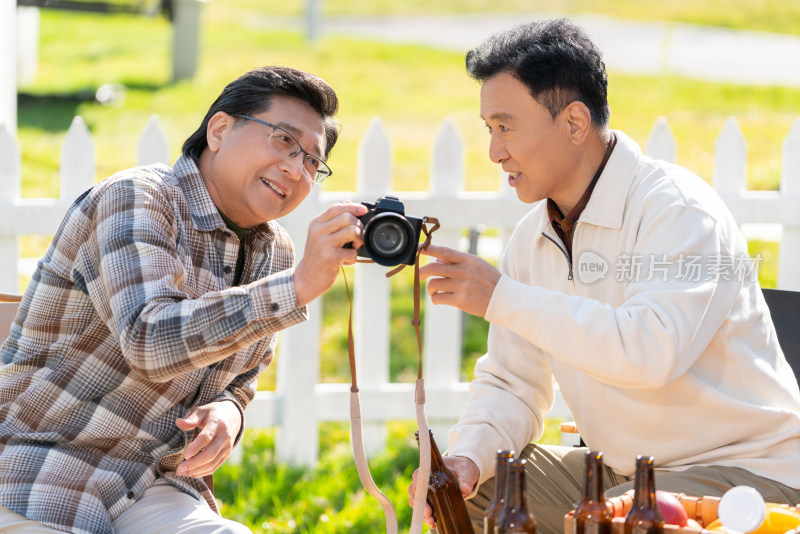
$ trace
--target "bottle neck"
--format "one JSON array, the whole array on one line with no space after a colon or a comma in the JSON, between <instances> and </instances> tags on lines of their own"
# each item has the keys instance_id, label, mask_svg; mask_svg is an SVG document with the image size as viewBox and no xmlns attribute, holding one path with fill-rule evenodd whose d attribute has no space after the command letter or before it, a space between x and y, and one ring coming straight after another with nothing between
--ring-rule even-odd
<instances>
[{"instance_id":1,"label":"bottle neck","mask_svg":"<svg viewBox=\"0 0 800 534\"><path fill-rule=\"evenodd\" d=\"M603 475L603 468L602 453L592 452L587 452L585 477L584 486L584 499L588 501L597 502L604 502Z\"/></svg>"},{"instance_id":2,"label":"bottle neck","mask_svg":"<svg viewBox=\"0 0 800 534\"><path fill-rule=\"evenodd\" d=\"M654 461L652 457L638 457L636 463L636 467L634 489L635 489L633 506L636 508L652 508L656 506L654 470Z\"/></svg>"},{"instance_id":3,"label":"bottle neck","mask_svg":"<svg viewBox=\"0 0 800 534\"><path fill-rule=\"evenodd\" d=\"M507 485L509 461L513 460L514 456L512 451L498 451L497 457L495 479L495 486L494 490L495 500L501 501L505 501L505 494Z\"/></svg>"},{"instance_id":4,"label":"bottle neck","mask_svg":"<svg viewBox=\"0 0 800 534\"><path fill-rule=\"evenodd\" d=\"M433 435L432 430L429 430L430 441L431 451L431 470L432 472L444 470L446 468L443 459L434 439Z\"/></svg>"},{"instance_id":5,"label":"bottle neck","mask_svg":"<svg viewBox=\"0 0 800 534\"><path fill-rule=\"evenodd\" d=\"M527 494L525 476L525 461L513 460L508 463L508 472L507 474L508 480L506 496L506 508L511 508L520 511L527 512Z\"/></svg>"}]
</instances>

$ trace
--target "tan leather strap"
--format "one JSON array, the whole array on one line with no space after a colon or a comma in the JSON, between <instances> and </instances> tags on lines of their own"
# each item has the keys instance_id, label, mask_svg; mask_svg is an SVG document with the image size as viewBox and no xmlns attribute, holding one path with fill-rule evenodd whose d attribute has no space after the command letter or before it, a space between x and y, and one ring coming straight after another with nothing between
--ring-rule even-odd
<instances>
[{"instance_id":1,"label":"tan leather strap","mask_svg":"<svg viewBox=\"0 0 800 534\"><path fill-rule=\"evenodd\" d=\"M429 247L432 240L432 235L440 226L438 219L430 217L423 218L422 231L425 236L424 242L419 246L416 256L414 268L414 287L413 291L414 299L414 307L412 323L415 329L418 343L418 350L419 354L418 365L418 379L422 379L422 340L420 328L420 294L419 265L421 252ZM393 276L401 271L405 268L406 264L402 264L397 267L386 274L387 278ZM432 222L433 226L430 230L426 227L428 222Z\"/></svg>"},{"instance_id":2,"label":"tan leather strap","mask_svg":"<svg viewBox=\"0 0 800 534\"><path fill-rule=\"evenodd\" d=\"M420 460L410 534L420 534L422 530L430 469L431 447L427 421L424 409L425 397L422 364L422 338L420 328L420 290L419 269L420 253L430 245L432 233L441 226L436 218L423 218L422 230L426 238L417 251L414 267L414 309L412 323L415 329L418 343L418 375L415 388L415 400L420 452ZM352 300L346 276L342 267L342 274L346 288L349 304L348 333L348 351L351 376L351 395L350 410L352 450L359 478L366 491L378 500L384 511L387 534L396 534L398 530L396 513L389 499L377 488L370 473L363 445L361 421L361 412L357 381L353 331L352 330ZM385 274L388 278L401 271L406 265L402 265ZM427 225L429 221L435 225L429 231ZM370 260L357 260L363 264Z\"/></svg>"}]
</instances>

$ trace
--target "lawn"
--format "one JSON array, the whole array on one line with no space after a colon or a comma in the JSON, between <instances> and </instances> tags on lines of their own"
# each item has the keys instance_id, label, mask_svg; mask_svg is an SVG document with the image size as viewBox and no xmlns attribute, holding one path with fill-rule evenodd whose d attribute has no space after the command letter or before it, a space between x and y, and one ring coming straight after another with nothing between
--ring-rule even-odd
<instances>
[{"instance_id":1,"label":"lawn","mask_svg":"<svg viewBox=\"0 0 800 534\"><path fill-rule=\"evenodd\" d=\"M182 141L197 127L210 103L228 81L248 69L267 64L287 64L318 73L336 88L341 100L342 136L329 161L336 175L324 187L339 191L354 190L358 142L371 118L380 115L392 141L397 191L426 189L431 143L444 117L453 117L466 143L466 186L472 190L496 189L499 170L487 160L485 127L478 116L478 85L464 73L463 54L332 36L311 45L291 29L265 31L256 23L261 17L297 15L302 2L265 2L261 0L215 0L205 6L200 65L195 80L170 83L170 26L165 19L42 11L39 74L34 84L21 88L18 136L22 153L23 197L58 196L59 149L73 116L82 115L96 140L97 180L134 164L136 141L151 114L159 115L171 142L172 157L177 158ZM609 73L612 127L624 130L643 146L657 117L667 116L678 143L678 162L711 179L714 141L728 116L736 116L749 143L749 186L758 189L776 189L780 176L781 144L797 114L800 90ZM358 490L345 425L325 425L322 430L322 462L313 470L297 469L274 462L272 430L247 433L243 465L223 467L217 477L218 493L227 515L248 523L256 532L375 532L381 529L380 507ZM604 14L646 19L678 20L783 32L796 31L800 8L797 2L731 0L654 2L627 0L604 3ZM326 13L335 16L431 12L472 12L508 10L516 12L577 13L589 10L589 0L574 0L492 3L487 0L425 2L421 0L404 2L344 0L324 3ZM417 459L412 426L400 421L390 426L390 448L372 462L374 476L399 509L401 526L411 521L404 494ZM410 272L393 278L391 380L410 380L416 344L407 320L410 303ZM324 352L341 355L346 342L345 290L340 281L324 298ZM465 329L462 375L469 380L475 358L485 350L486 321L470 317ZM750 249L765 256L760 273L763 286L775 286L777 244L753 241ZM124 86L124 101L115 107L94 103L96 89L107 82ZM324 381L347 381L347 361L325 360L321 370ZM22 243L23 256L39 257L49 241L49 236L29 236ZM261 388L274 387L274 367L263 376ZM559 439L551 421L546 441Z\"/></svg>"}]
</instances>

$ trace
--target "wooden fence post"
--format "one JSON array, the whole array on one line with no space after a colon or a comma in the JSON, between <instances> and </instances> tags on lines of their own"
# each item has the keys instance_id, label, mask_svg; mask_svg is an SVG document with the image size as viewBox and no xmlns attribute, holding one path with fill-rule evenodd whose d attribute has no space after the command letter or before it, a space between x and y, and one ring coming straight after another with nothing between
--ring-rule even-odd
<instances>
[{"instance_id":1,"label":"wooden fence post","mask_svg":"<svg viewBox=\"0 0 800 534\"><path fill-rule=\"evenodd\" d=\"M712 183L715 189L726 202L731 198L739 198L746 189L747 144L735 118L729 117L715 143L714 166Z\"/></svg>"},{"instance_id":2,"label":"wooden fence post","mask_svg":"<svg viewBox=\"0 0 800 534\"><path fill-rule=\"evenodd\" d=\"M391 291L390 282L385 275L387 268L374 264L359 264L355 266L354 288L354 338L359 389L363 392L377 391L389 384L389 365ZM372 202L392 189L391 145L381 120L375 117L370 123L358 147L357 172L357 200ZM385 449L388 434L385 424L363 422L363 439L365 452L369 457Z\"/></svg>"},{"instance_id":3,"label":"wooden fence post","mask_svg":"<svg viewBox=\"0 0 800 534\"><path fill-rule=\"evenodd\" d=\"M280 333L276 362L277 368L276 392L279 407L278 428L276 439L276 455L280 461L296 465L315 465L318 459L319 442L318 433L319 422L316 389L319 382L321 317L322 313L321 299L317 298L308 305L309 320L295 325ZM294 211L291 217L280 222L290 234L294 243L298 261L302 256L305 246L308 222L316 215L320 188L314 187L309 195Z\"/></svg>"},{"instance_id":4,"label":"wooden fence post","mask_svg":"<svg viewBox=\"0 0 800 534\"><path fill-rule=\"evenodd\" d=\"M308 40L313 43L318 41L320 37L322 29L322 8L323 0L306 0L306 36Z\"/></svg>"},{"instance_id":5,"label":"wooden fence post","mask_svg":"<svg viewBox=\"0 0 800 534\"><path fill-rule=\"evenodd\" d=\"M672 163L676 163L677 145L667 120L665 117L659 117L649 135L647 140L645 153L652 158L667 161Z\"/></svg>"},{"instance_id":6,"label":"wooden fence post","mask_svg":"<svg viewBox=\"0 0 800 534\"><path fill-rule=\"evenodd\" d=\"M445 390L460 381L462 334L462 311L450 306L435 306L422 285L425 297L424 375L426 391ZM456 200L464 190L464 144L452 118L445 118L434 139L431 156L430 189L431 198ZM462 229L441 217L442 226L433 236L433 243L457 248ZM431 417L429 423L437 442L444 447L447 442L447 433L454 420L437 420Z\"/></svg>"},{"instance_id":7,"label":"wooden fence post","mask_svg":"<svg viewBox=\"0 0 800 534\"><path fill-rule=\"evenodd\" d=\"M194 75L197 67L200 48L201 14L203 5L208 0L173 0L173 82L185 79L191 79Z\"/></svg>"},{"instance_id":8,"label":"wooden fence post","mask_svg":"<svg viewBox=\"0 0 800 534\"><path fill-rule=\"evenodd\" d=\"M0 124L0 209L10 209L18 200L20 196L20 151L15 139L4 124ZM0 292L9 293L18 293L18 236L14 233L4 233L0 231Z\"/></svg>"},{"instance_id":9,"label":"wooden fence post","mask_svg":"<svg viewBox=\"0 0 800 534\"><path fill-rule=\"evenodd\" d=\"M16 137L17 117L17 77L16 28L16 0L0 0L0 127L5 126L11 136Z\"/></svg>"},{"instance_id":10,"label":"wooden fence post","mask_svg":"<svg viewBox=\"0 0 800 534\"><path fill-rule=\"evenodd\" d=\"M60 153L60 200L68 204L75 200L79 195L94 184L96 175L95 150L93 139L82 117L75 116L68 131Z\"/></svg>"},{"instance_id":11,"label":"wooden fence post","mask_svg":"<svg viewBox=\"0 0 800 534\"><path fill-rule=\"evenodd\" d=\"M789 210L795 214L800 206L800 117L794 123L784 141L782 149L782 172L780 190L781 195L784 200L783 206L788 211L781 216L783 221L789 220ZM800 269L798 265L800 258L800 224L795 223L791 224L784 223L782 227L782 235L779 250L778 281L778 288L796 291L800 290Z\"/></svg>"},{"instance_id":12,"label":"wooden fence post","mask_svg":"<svg viewBox=\"0 0 800 534\"><path fill-rule=\"evenodd\" d=\"M169 155L169 143L163 127L157 115L153 114L150 118L138 140L137 145L137 151L136 166L143 166L158 163L163 163L171 166L171 161Z\"/></svg>"},{"instance_id":13,"label":"wooden fence post","mask_svg":"<svg viewBox=\"0 0 800 534\"><path fill-rule=\"evenodd\" d=\"M35 81L38 68L40 16L40 8L31 6L17 6L16 13L17 30L16 34L17 54L17 85L31 84Z\"/></svg>"}]
</instances>

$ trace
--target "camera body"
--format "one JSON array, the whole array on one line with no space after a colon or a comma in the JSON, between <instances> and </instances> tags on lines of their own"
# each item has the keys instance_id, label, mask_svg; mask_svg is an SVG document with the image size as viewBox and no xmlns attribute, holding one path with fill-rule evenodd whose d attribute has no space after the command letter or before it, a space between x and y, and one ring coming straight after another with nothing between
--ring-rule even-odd
<instances>
[{"instance_id":1,"label":"camera body","mask_svg":"<svg viewBox=\"0 0 800 534\"><path fill-rule=\"evenodd\" d=\"M385 266L393 266L401 264L414 265L424 219L405 215L403 203L396 197L387 195L377 199L375 203L361 202L370 210L359 218L364 227L363 244L357 251L358 256L372 259L375 263Z\"/></svg>"}]
</instances>

